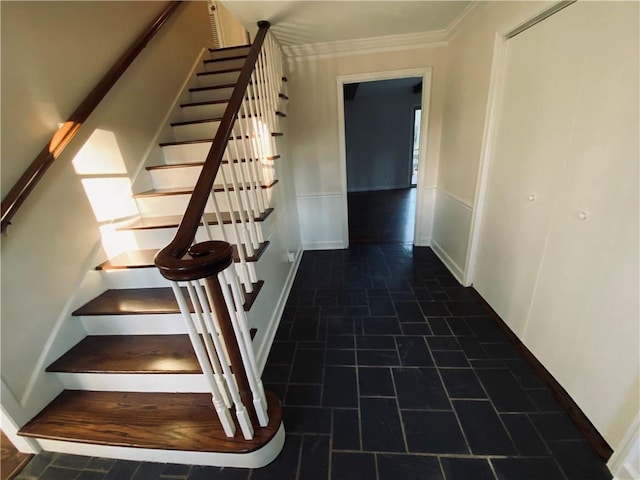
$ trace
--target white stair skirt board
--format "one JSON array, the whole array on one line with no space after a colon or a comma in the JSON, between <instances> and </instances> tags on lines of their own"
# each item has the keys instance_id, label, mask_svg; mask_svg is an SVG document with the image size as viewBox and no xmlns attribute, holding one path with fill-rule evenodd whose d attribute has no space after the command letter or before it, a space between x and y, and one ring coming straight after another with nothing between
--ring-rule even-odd
<instances>
[{"instance_id":1,"label":"white stair skirt board","mask_svg":"<svg viewBox=\"0 0 640 480\"><path fill-rule=\"evenodd\" d=\"M268 465L277 457L284 445L285 435L284 427L281 423L278 431L271 441L259 449L249 453L240 454L151 449L109 446L51 440L37 440L43 450L47 451L127 460L211 466L245 468L258 468Z\"/></svg>"},{"instance_id":2,"label":"white stair skirt board","mask_svg":"<svg viewBox=\"0 0 640 480\"><path fill-rule=\"evenodd\" d=\"M175 314L130 315L110 315L82 316L80 319L88 335L157 335L184 334L188 333L181 314Z\"/></svg>"},{"instance_id":3,"label":"white stair skirt board","mask_svg":"<svg viewBox=\"0 0 640 480\"><path fill-rule=\"evenodd\" d=\"M232 59L221 60L217 60L214 62L203 62L205 71L215 72L215 71L234 68L242 68L245 62L245 58L230 58Z\"/></svg>"},{"instance_id":4,"label":"white stair skirt board","mask_svg":"<svg viewBox=\"0 0 640 480\"><path fill-rule=\"evenodd\" d=\"M204 138L214 138L220 124L220 121L216 120L217 121L211 121L194 123L182 125L176 125L172 126L175 141L183 141L196 140Z\"/></svg>"},{"instance_id":5,"label":"white stair skirt board","mask_svg":"<svg viewBox=\"0 0 640 480\"><path fill-rule=\"evenodd\" d=\"M201 90L191 91L189 94L191 102L204 102L208 101L229 100L233 92L234 87L227 87L225 88L221 88Z\"/></svg>"},{"instance_id":6,"label":"white stair skirt board","mask_svg":"<svg viewBox=\"0 0 640 480\"><path fill-rule=\"evenodd\" d=\"M197 83L199 87L206 87L223 85L230 84L234 84L237 82L239 75L240 71L231 71L233 72L218 73L202 75L197 75Z\"/></svg>"},{"instance_id":7,"label":"white stair skirt board","mask_svg":"<svg viewBox=\"0 0 640 480\"><path fill-rule=\"evenodd\" d=\"M211 393L210 388L202 374L127 374L101 373L64 373L56 372L56 376L60 379L65 389L70 390L104 391L151 392L182 393Z\"/></svg>"},{"instance_id":8,"label":"white stair skirt board","mask_svg":"<svg viewBox=\"0 0 640 480\"><path fill-rule=\"evenodd\" d=\"M206 118L221 118L228 104L227 102L224 103L218 103L199 105L181 106L181 116L184 121L195 120Z\"/></svg>"}]
</instances>

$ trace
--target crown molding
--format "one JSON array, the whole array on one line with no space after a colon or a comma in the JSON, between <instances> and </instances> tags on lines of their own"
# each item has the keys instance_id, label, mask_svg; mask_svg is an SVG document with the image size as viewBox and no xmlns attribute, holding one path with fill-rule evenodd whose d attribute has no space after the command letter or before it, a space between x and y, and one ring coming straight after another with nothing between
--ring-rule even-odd
<instances>
[{"instance_id":1,"label":"crown molding","mask_svg":"<svg viewBox=\"0 0 640 480\"><path fill-rule=\"evenodd\" d=\"M468 17L470 13L476 9L480 2L478 1L473 1L468 4L448 26L445 30L446 32L447 41L451 41L459 32L461 23Z\"/></svg>"},{"instance_id":2,"label":"crown molding","mask_svg":"<svg viewBox=\"0 0 640 480\"><path fill-rule=\"evenodd\" d=\"M328 42L300 45L286 45L282 47L285 55L291 59L302 58L324 58L381 52L388 51L446 46L447 30L442 30L394 35Z\"/></svg>"},{"instance_id":3,"label":"crown molding","mask_svg":"<svg viewBox=\"0 0 640 480\"><path fill-rule=\"evenodd\" d=\"M471 1L445 29L412 33L327 42L298 45L283 45L283 50L286 56L291 60L313 58L326 58L393 51L423 48L431 48L447 46L449 41L455 37L463 20L476 8L479 2Z\"/></svg>"}]
</instances>

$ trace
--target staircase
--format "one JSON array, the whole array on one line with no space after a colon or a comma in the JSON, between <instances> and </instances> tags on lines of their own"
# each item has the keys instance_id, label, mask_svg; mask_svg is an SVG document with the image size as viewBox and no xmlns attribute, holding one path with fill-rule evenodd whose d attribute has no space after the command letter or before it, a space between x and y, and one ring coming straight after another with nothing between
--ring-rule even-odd
<instances>
[{"instance_id":1,"label":"staircase","mask_svg":"<svg viewBox=\"0 0 640 480\"><path fill-rule=\"evenodd\" d=\"M276 143L278 119L285 117L286 81L279 69L267 63L274 54L263 48L246 91L218 171L188 253L180 253L175 261L196 262L215 251L221 269L198 278L163 273L164 279L153 261L159 251L172 241L182 220L202 171L208 168L215 136L252 49L251 45L208 51L192 85L184 93L160 146L164 162L145 167L155 188L134 195L140 216L115 226L115 234L133 238L138 248L121 253L94 267L111 287L74 311L72 321L81 323L88 335L45 369L58 377L66 389L20 430L20 435L36 439L44 450L126 459L224 466L260 467L272 461L282 449L284 437L279 400L272 393L263 391L251 341L257 333L251 324L251 309L265 282L257 278L256 266L269 248L268 223L273 210L270 199L278 185L273 164L279 160ZM268 79L277 73L278 95L268 93ZM251 130L253 124L269 130L266 134ZM231 266L224 265L226 243ZM264 45L275 45L269 38Z\"/></svg>"}]
</instances>

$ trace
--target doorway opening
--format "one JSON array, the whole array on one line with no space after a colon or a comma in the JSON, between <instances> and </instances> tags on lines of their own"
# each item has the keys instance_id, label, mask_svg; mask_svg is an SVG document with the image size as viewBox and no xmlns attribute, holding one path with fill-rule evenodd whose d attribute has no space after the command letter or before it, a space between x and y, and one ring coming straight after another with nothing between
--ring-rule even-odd
<instances>
[{"instance_id":1,"label":"doorway opening","mask_svg":"<svg viewBox=\"0 0 640 480\"><path fill-rule=\"evenodd\" d=\"M421 120L422 88L422 77L403 78L343 84L344 113L349 243L413 243L415 226L418 173Z\"/></svg>"}]
</instances>

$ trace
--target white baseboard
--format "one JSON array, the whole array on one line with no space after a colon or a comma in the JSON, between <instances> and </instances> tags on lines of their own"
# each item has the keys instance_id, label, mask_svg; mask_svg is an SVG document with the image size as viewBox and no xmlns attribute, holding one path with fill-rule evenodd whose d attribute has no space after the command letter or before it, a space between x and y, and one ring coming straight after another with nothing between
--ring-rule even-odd
<instances>
[{"instance_id":1,"label":"white baseboard","mask_svg":"<svg viewBox=\"0 0 640 480\"><path fill-rule=\"evenodd\" d=\"M450 271L454 276L461 284L463 283L464 271L447 253L435 240L431 239L431 247L434 252Z\"/></svg>"},{"instance_id":2,"label":"white baseboard","mask_svg":"<svg viewBox=\"0 0 640 480\"><path fill-rule=\"evenodd\" d=\"M308 242L302 242L303 250L327 250L342 249L346 248L343 241L339 240L333 241Z\"/></svg>"}]
</instances>

